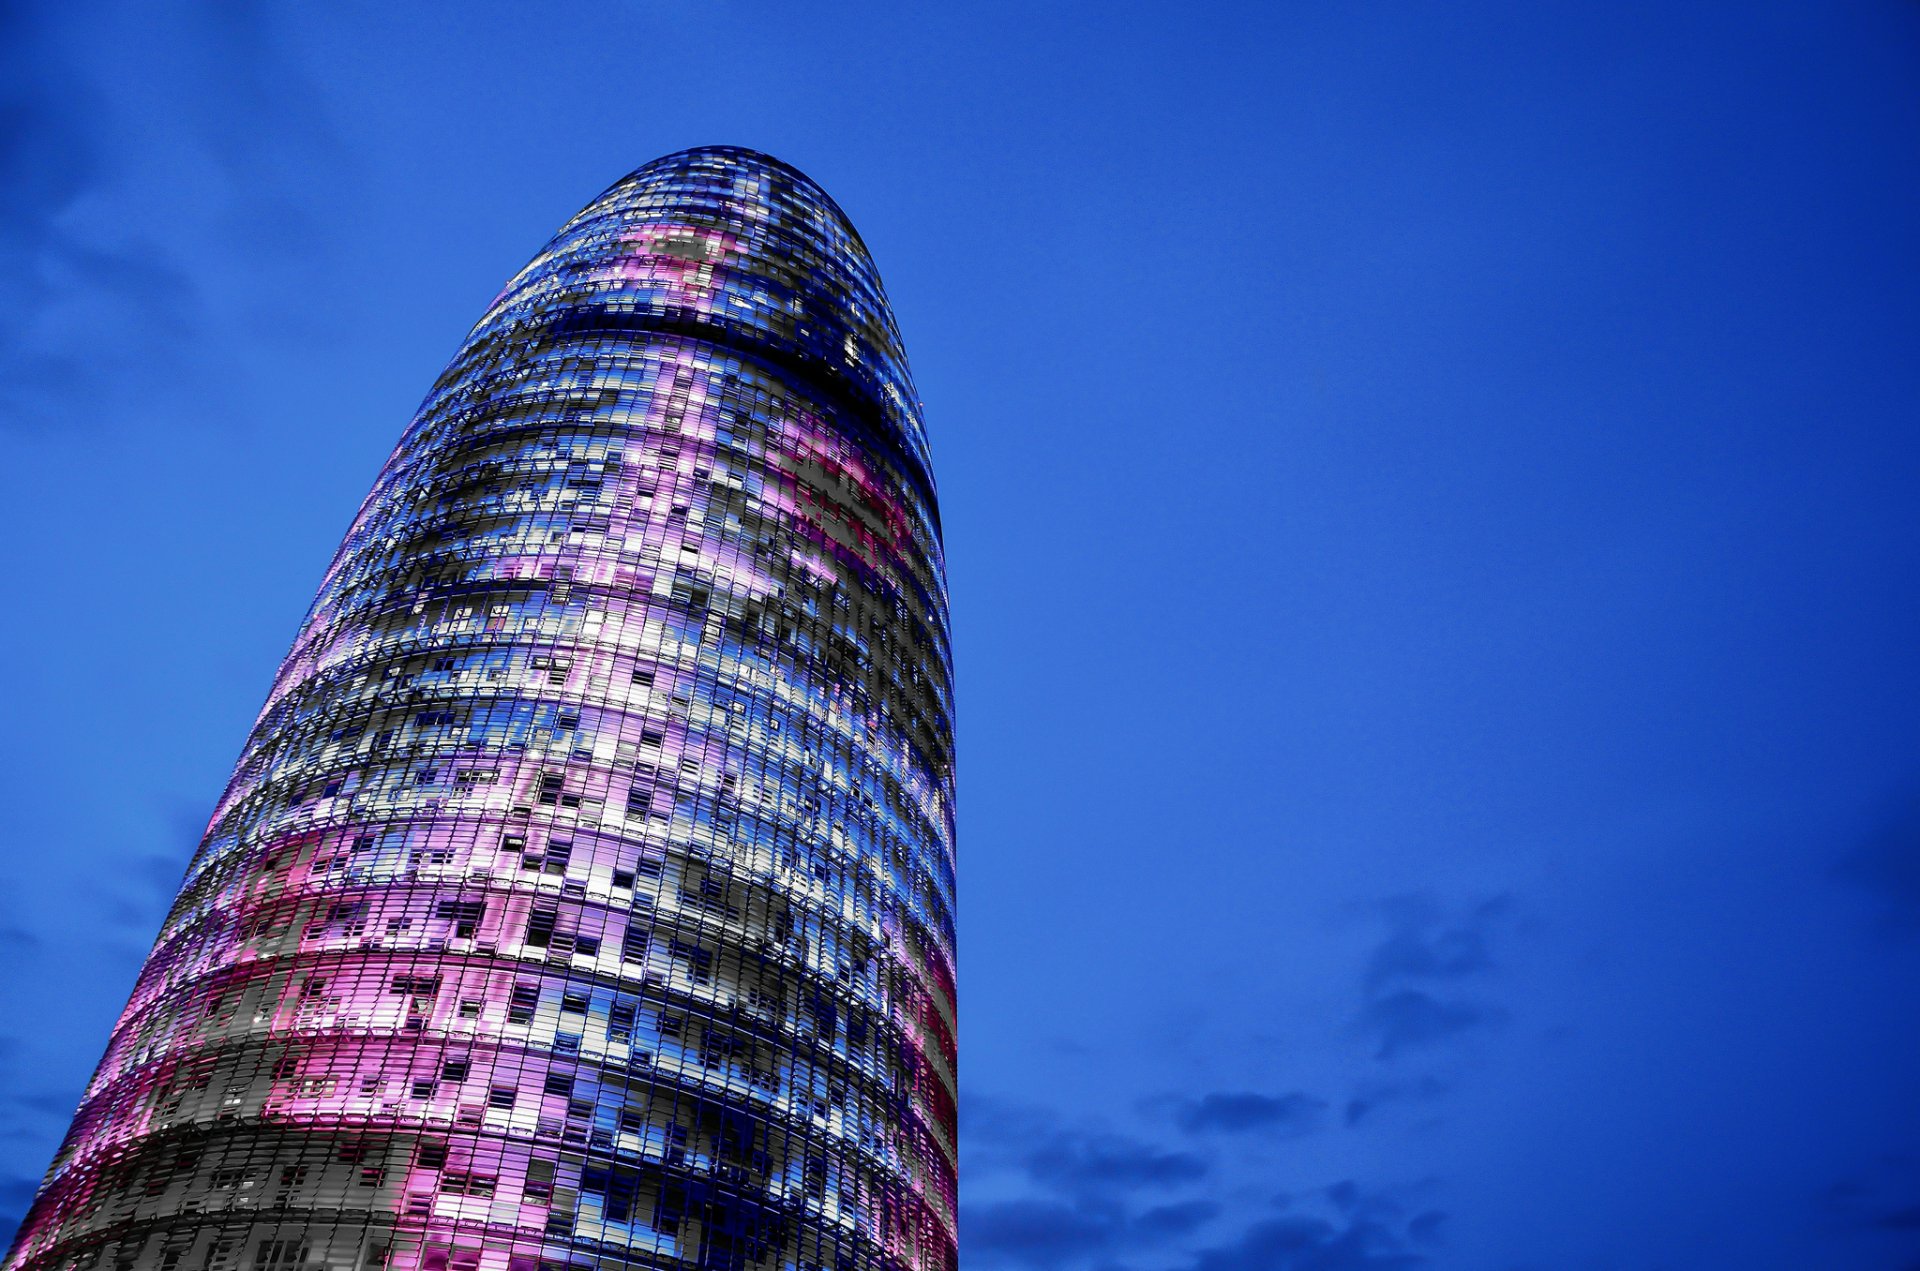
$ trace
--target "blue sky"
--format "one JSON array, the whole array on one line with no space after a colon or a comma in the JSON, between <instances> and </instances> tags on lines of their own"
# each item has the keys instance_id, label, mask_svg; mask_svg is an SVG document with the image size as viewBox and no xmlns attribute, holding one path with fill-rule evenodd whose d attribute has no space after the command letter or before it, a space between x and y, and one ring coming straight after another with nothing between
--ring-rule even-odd
<instances>
[{"instance_id":1,"label":"blue sky","mask_svg":"<svg viewBox=\"0 0 1920 1271\"><path fill-rule=\"evenodd\" d=\"M0 1224L16 1218L51 1151L327 557L420 396L495 291L575 209L632 166L692 143L749 144L806 169L853 215L886 276L928 410L948 541L960 682L964 1258L973 1271L1910 1268L1920 1261L1920 517L1920 233L1920 8L1904 0L1605 3L775 5L737 2L27 4L0 2L0 473L13 597L0 636L11 677L0 749L9 884L0 903Z\"/></svg>"}]
</instances>

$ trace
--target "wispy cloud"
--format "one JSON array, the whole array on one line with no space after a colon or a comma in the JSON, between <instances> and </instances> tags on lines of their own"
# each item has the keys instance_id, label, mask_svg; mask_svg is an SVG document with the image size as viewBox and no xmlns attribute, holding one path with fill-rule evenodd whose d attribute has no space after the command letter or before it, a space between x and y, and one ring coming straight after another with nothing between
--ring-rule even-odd
<instances>
[{"instance_id":1,"label":"wispy cloud","mask_svg":"<svg viewBox=\"0 0 1920 1271\"><path fill-rule=\"evenodd\" d=\"M101 87L111 79L88 64L72 13L54 4L0 0L0 428L48 427L80 416L111 417L97 408L130 385L166 378L162 368L190 359L205 303L174 230L140 231L153 218L126 215L126 207L148 202L131 181L126 151L155 112L137 112ZM269 38L260 4L206 2L162 10L184 47L203 51L205 64L168 118L186 120L187 144L210 156L221 184L212 202L229 221L213 231L255 256L314 252L319 237L301 214L299 193L314 179L312 157L332 150L310 94Z\"/></svg>"},{"instance_id":2,"label":"wispy cloud","mask_svg":"<svg viewBox=\"0 0 1920 1271\"><path fill-rule=\"evenodd\" d=\"M1101 1128L1073 1124L1048 1110L969 1095L963 1109L965 1133L963 1142L971 1161L983 1169L1017 1173L1041 1189L1077 1196L1110 1196L1170 1187L1197 1180L1207 1173L1207 1161L1196 1153L1167 1149L1138 1137Z\"/></svg>"},{"instance_id":3,"label":"wispy cloud","mask_svg":"<svg viewBox=\"0 0 1920 1271\"><path fill-rule=\"evenodd\" d=\"M1851 847L1833 869L1836 877L1865 890L1880 905L1880 918L1886 929L1904 936L1920 936L1920 798L1910 799L1883 820L1877 828Z\"/></svg>"},{"instance_id":4,"label":"wispy cloud","mask_svg":"<svg viewBox=\"0 0 1920 1271\"><path fill-rule=\"evenodd\" d=\"M1491 941L1514 907L1510 897L1500 896L1474 903L1461 913L1451 914L1430 897L1400 897L1380 907L1392 930L1371 956L1364 977L1360 1030L1375 1040L1377 1059L1390 1060L1408 1051L1434 1047L1470 1030L1502 1021L1506 1013L1473 993L1471 983L1492 969Z\"/></svg>"},{"instance_id":5,"label":"wispy cloud","mask_svg":"<svg viewBox=\"0 0 1920 1271\"><path fill-rule=\"evenodd\" d=\"M1048 1265L1079 1261L1114 1247L1125 1225L1123 1216L1112 1210L1094 1210L1056 1199L1024 1199L1003 1202L963 1205L962 1244L970 1257L993 1263Z\"/></svg>"},{"instance_id":6,"label":"wispy cloud","mask_svg":"<svg viewBox=\"0 0 1920 1271\"><path fill-rule=\"evenodd\" d=\"M1364 1082L1347 1101L1343 1108L1343 1122L1350 1127L1360 1124L1382 1107L1396 1104L1424 1102L1436 1099L1447 1092L1448 1085L1437 1077L1429 1074L1403 1081Z\"/></svg>"},{"instance_id":7,"label":"wispy cloud","mask_svg":"<svg viewBox=\"0 0 1920 1271\"><path fill-rule=\"evenodd\" d=\"M309 262L326 248L324 234L307 209L313 184L345 161L345 150L318 104L320 97L313 84L282 47L272 21L273 7L260 0L201 0L182 7L182 21L190 25L190 47L218 90L191 96L191 114L210 154L226 173L231 230L238 248L275 261Z\"/></svg>"},{"instance_id":8,"label":"wispy cloud","mask_svg":"<svg viewBox=\"0 0 1920 1271\"><path fill-rule=\"evenodd\" d=\"M1145 1210L1134 1219L1132 1229L1152 1239L1167 1239L1189 1235L1217 1216L1222 1210L1218 1204L1209 1200L1193 1200L1162 1205Z\"/></svg>"},{"instance_id":9,"label":"wispy cloud","mask_svg":"<svg viewBox=\"0 0 1920 1271\"><path fill-rule=\"evenodd\" d=\"M102 125L101 100L53 35L50 12L16 0L0 0L0 419L12 425L42 421L65 398L98 382L103 364L122 359L130 347L165 343L184 325L195 303L184 272L147 244L89 224L84 212L114 178Z\"/></svg>"},{"instance_id":10,"label":"wispy cloud","mask_svg":"<svg viewBox=\"0 0 1920 1271\"><path fill-rule=\"evenodd\" d=\"M1301 1092L1273 1095L1245 1091L1209 1093L1197 1099L1182 1101L1175 1109L1174 1118L1179 1127L1191 1133L1265 1134L1276 1136L1292 1136L1308 1133L1321 1127L1328 1105L1326 1101Z\"/></svg>"},{"instance_id":11,"label":"wispy cloud","mask_svg":"<svg viewBox=\"0 0 1920 1271\"><path fill-rule=\"evenodd\" d=\"M1272 1196L1271 1187L1249 1186L1241 1151L1252 1136L1285 1141L1320 1128L1329 1105L1309 1094L1230 1091L1192 1097L1160 1097L1139 1105L1151 1121L1184 1134L1187 1147L1167 1147L1148 1128L1135 1133L1073 1121L1035 1106L969 1096L963 1107L963 1171L971 1181L962 1216L962 1244L970 1260L1005 1269L1085 1267L1093 1271L1120 1271L1122 1266L1162 1268L1166 1271L1384 1271L1421 1266L1438 1239L1444 1215L1410 1201L1429 1188L1369 1188L1352 1181L1270 1201L1281 1213L1243 1208L1247 1194ZM1223 1201L1236 1195L1243 1199L1239 1213ZM1236 1140L1235 1152L1224 1153L1226 1136Z\"/></svg>"},{"instance_id":12,"label":"wispy cloud","mask_svg":"<svg viewBox=\"0 0 1920 1271\"><path fill-rule=\"evenodd\" d=\"M1920 1238L1920 1158L1906 1152L1881 1155L1826 1189L1819 1198L1822 1210L1845 1226L1889 1233L1911 1234ZM1914 1252L1920 1252L1919 1240Z\"/></svg>"},{"instance_id":13,"label":"wispy cloud","mask_svg":"<svg viewBox=\"0 0 1920 1271\"><path fill-rule=\"evenodd\" d=\"M1136 1255L1177 1243L1211 1222L1220 1212L1214 1201L1198 1200L1155 1206L1133 1215L1117 1204L1047 1198L1029 1198L963 1205L962 1245L970 1260L1013 1267L1056 1267L1126 1254Z\"/></svg>"},{"instance_id":14,"label":"wispy cloud","mask_svg":"<svg viewBox=\"0 0 1920 1271\"><path fill-rule=\"evenodd\" d=\"M2 1155L7 1163L0 1171L0 1250L8 1247L39 1186L40 1176L26 1173L18 1161L17 1145L37 1145L45 1140L52 1127L73 1113L76 1096L66 1093L54 1093L40 1086L41 1077L27 1060L23 1045L13 1038L0 1038L0 1090L7 1094L0 1102L0 1142L10 1146ZM0 952L15 953L38 946L37 940L23 946L18 932L10 930L1 940L9 946Z\"/></svg>"},{"instance_id":15,"label":"wispy cloud","mask_svg":"<svg viewBox=\"0 0 1920 1271\"><path fill-rule=\"evenodd\" d=\"M72 911L28 908L0 896L0 960L15 968L71 959L76 949L91 943L97 950L113 950L122 966L136 962L148 947L177 887L199 825L177 816L164 823L180 846L177 853L150 851L126 858L117 869L90 874L76 882ZM15 1011L0 1019L0 1149L0 1247L6 1246L39 1183L37 1170L44 1167L61 1132L76 1109L90 1054L71 1051L72 1038L50 1037L42 1021ZM63 1056L60 1065L47 1063L50 1049Z\"/></svg>"},{"instance_id":16,"label":"wispy cloud","mask_svg":"<svg viewBox=\"0 0 1920 1271\"><path fill-rule=\"evenodd\" d=\"M1365 1028L1379 1036L1377 1058L1390 1059L1407 1050L1430 1046L1485 1023L1496 1021L1502 1017L1498 1012L1468 1002L1443 1000L1423 990L1403 989L1371 997L1364 1013Z\"/></svg>"},{"instance_id":17,"label":"wispy cloud","mask_svg":"<svg viewBox=\"0 0 1920 1271\"><path fill-rule=\"evenodd\" d=\"M0 1247L9 1247L38 1189L39 1179L10 1173L0 1176Z\"/></svg>"},{"instance_id":18,"label":"wispy cloud","mask_svg":"<svg viewBox=\"0 0 1920 1271\"><path fill-rule=\"evenodd\" d=\"M1341 1224L1312 1216L1281 1216L1254 1224L1227 1244L1202 1250L1192 1264L1192 1271L1392 1271L1424 1265L1428 1259L1410 1249L1400 1235L1370 1219Z\"/></svg>"},{"instance_id":19,"label":"wispy cloud","mask_svg":"<svg viewBox=\"0 0 1920 1271\"><path fill-rule=\"evenodd\" d=\"M1445 1215L1429 1208L1409 1213L1409 1207L1391 1190L1368 1190L1349 1180L1326 1190L1330 1214L1287 1213L1251 1224L1227 1242L1200 1250L1189 1265L1189 1271L1401 1271L1428 1265L1426 1250L1437 1244Z\"/></svg>"},{"instance_id":20,"label":"wispy cloud","mask_svg":"<svg viewBox=\"0 0 1920 1271\"><path fill-rule=\"evenodd\" d=\"M969 1257L990 1265L1054 1267L1078 1263L1125 1249L1174 1242L1202 1227L1218 1210L1211 1200L1180 1194L1210 1175L1210 1163L1196 1152L1168 1149L1139 1136L1072 1121L1043 1108L969 1095L963 1105L963 1171L972 1179L998 1184L995 1199L963 1201L962 1241Z\"/></svg>"}]
</instances>

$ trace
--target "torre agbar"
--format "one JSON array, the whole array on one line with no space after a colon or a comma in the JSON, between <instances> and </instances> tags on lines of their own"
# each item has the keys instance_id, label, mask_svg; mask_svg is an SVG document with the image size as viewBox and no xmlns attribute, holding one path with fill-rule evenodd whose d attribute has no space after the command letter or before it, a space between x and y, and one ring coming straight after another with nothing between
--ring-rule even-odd
<instances>
[{"instance_id":1,"label":"torre agbar","mask_svg":"<svg viewBox=\"0 0 1920 1271\"><path fill-rule=\"evenodd\" d=\"M950 652L940 533L923 423L896 326L867 250L837 205L794 168L747 150L716 146L669 155L626 176L570 221L501 292L425 399L329 566L5 1268L543 1271L591 1267L955 1269L954 783Z\"/></svg>"}]
</instances>

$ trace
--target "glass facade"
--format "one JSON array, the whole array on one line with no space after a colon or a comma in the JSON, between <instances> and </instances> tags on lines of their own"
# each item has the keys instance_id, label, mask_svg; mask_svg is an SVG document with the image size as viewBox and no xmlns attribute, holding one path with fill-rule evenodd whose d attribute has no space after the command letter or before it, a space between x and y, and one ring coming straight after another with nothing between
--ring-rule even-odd
<instances>
[{"instance_id":1,"label":"glass facade","mask_svg":"<svg viewBox=\"0 0 1920 1271\"><path fill-rule=\"evenodd\" d=\"M838 207L804 175L762 154L718 146L678 153L636 170L586 207L506 286L432 390L352 523L286 660L5 1268L393 1268L480 1271L583 1267L955 1268L953 691L940 535L923 425L896 327L867 251Z\"/></svg>"}]
</instances>

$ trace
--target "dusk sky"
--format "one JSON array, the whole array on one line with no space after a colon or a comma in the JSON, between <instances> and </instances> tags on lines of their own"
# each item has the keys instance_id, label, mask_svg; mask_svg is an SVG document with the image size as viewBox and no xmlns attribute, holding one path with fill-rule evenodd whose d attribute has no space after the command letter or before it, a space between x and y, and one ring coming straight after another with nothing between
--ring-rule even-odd
<instances>
[{"instance_id":1,"label":"dusk sky","mask_svg":"<svg viewBox=\"0 0 1920 1271\"><path fill-rule=\"evenodd\" d=\"M779 4L721 0L0 4L0 477L11 585L0 649L12 677L0 747L6 881L0 909L0 1231L11 1232L50 1157L329 556L417 403L497 291L571 214L629 169L690 144L738 143L798 165L845 207L880 264L925 402L946 532L958 670L963 1256L968 1271L1810 1271L1920 1268L1920 5L1908 0L1151 4Z\"/></svg>"}]
</instances>

